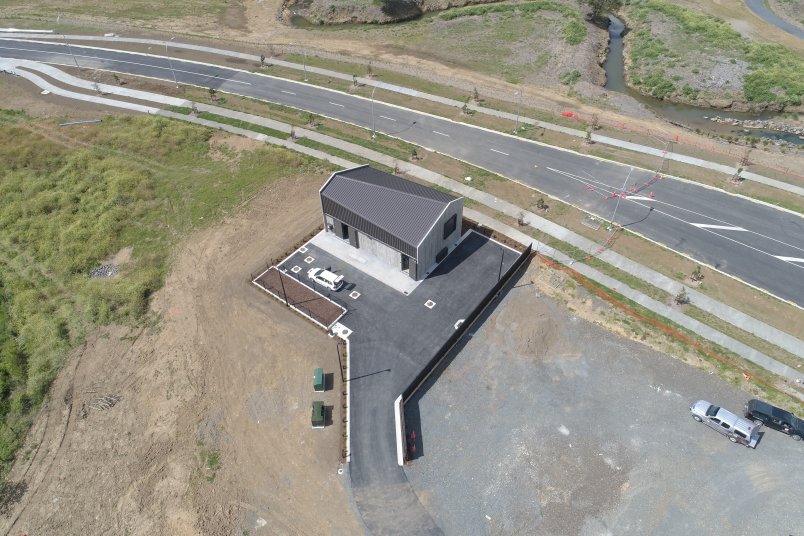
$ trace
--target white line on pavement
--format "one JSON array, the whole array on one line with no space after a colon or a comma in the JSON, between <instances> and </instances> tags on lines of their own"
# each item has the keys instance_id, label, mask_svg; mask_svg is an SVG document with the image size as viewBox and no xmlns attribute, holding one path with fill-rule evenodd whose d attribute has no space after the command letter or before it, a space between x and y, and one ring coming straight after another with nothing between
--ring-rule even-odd
<instances>
[{"instance_id":1,"label":"white line on pavement","mask_svg":"<svg viewBox=\"0 0 804 536\"><path fill-rule=\"evenodd\" d=\"M720 225L688 222L692 225L700 228L713 229L727 230L740 231L747 232L747 229L741 228L743 227Z\"/></svg>"},{"instance_id":2,"label":"white line on pavement","mask_svg":"<svg viewBox=\"0 0 804 536\"><path fill-rule=\"evenodd\" d=\"M296 93L290 91L282 90L280 91L283 93L292 95L296 95Z\"/></svg>"},{"instance_id":3,"label":"white line on pavement","mask_svg":"<svg viewBox=\"0 0 804 536\"><path fill-rule=\"evenodd\" d=\"M799 262L804 263L804 258L789 257L783 256L774 256L777 258L784 261L789 262Z\"/></svg>"},{"instance_id":4,"label":"white line on pavement","mask_svg":"<svg viewBox=\"0 0 804 536\"><path fill-rule=\"evenodd\" d=\"M340 107L346 107L342 104L340 104L329 101L329 104Z\"/></svg>"},{"instance_id":5,"label":"white line on pavement","mask_svg":"<svg viewBox=\"0 0 804 536\"><path fill-rule=\"evenodd\" d=\"M396 122L396 119L381 115L379 117L384 119Z\"/></svg>"},{"instance_id":6,"label":"white line on pavement","mask_svg":"<svg viewBox=\"0 0 804 536\"><path fill-rule=\"evenodd\" d=\"M654 201L654 199L648 197L642 196L637 196L627 195L627 192L626 195L626 199L632 200L650 201Z\"/></svg>"},{"instance_id":7,"label":"white line on pavement","mask_svg":"<svg viewBox=\"0 0 804 536\"><path fill-rule=\"evenodd\" d=\"M441 136L450 137L449 135L441 132L435 131L432 132Z\"/></svg>"},{"instance_id":8,"label":"white line on pavement","mask_svg":"<svg viewBox=\"0 0 804 536\"><path fill-rule=\"evenodd\" d=\"M98 60L106 62L110 61L115 63L119 63L142 66L157 69L182 73L209 78L216 78L220 80L246 85L253 85L249 82L242 81L229 78L220 78L215 75L211 75L207 73L201 73L179 69L173 69L152 64L136 62L118 59L104 58L93 56L83 55L79 58L84 59ZM0 46L0 49L16 50L30 52L43 53L69 57L71 54L55 51L50 51L34 49L28 49L16 47L8 47ZM131 73L136 75L139 73Z\"/></svg>"},{"instance_id":9,"label":"white line on pavement","mask_svg":"<svg viewBox=\"0 0 804 536\"><path fill-rule=\"evenodd\" d=\"M509 154L492 148L490 150L497 153L507 156L511 156Z\"/></svg>"}]
</instances>

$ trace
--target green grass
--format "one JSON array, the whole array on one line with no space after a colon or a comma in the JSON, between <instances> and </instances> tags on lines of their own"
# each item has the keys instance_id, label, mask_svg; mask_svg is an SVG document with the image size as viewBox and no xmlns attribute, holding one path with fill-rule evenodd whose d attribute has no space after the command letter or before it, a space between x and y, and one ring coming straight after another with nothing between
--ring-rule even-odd
<instances>
[{"instance_id":1,"label":"green grass","mask_svg":"<svg viewBox=\"0 0 804 536\"><path fill-rule=\"evenodd\" d=\"M754 42L744 37L726 21L712 16L702 14L662 0L632 0L626 10L635 28L629 37L631 49L632 79L637 86L641 85L646 92L658 98L665 98L679 90L664 75L661 67L673 68L682 58L680 52L691 58L701 54L703 58L720 55L732 56L730 63L735 64L738 58L747 62L749 71L743 78L743 96L746 101L754 103L779 103L787 105L800 105L804 99L804 58L781 45ZM682 41L671 49L649 30L651 13L657 13L679 26ZM688 98L697 98L698 94L688 84L686 89L682 86L680 91ZM697 74L701 71L696 67L689 72Z\"/></svg>"},{"instance_id":2,"label":"green grass","mask_svg":"<svg viewBox=\"0 0 804 536\"><path fill-rule=\"evenodd\" d=\"M562 26L562 33L566 42L572 45L580 44L587 37L587 30L581 18L579 11L557 2L540 0L539 1L511 4L506 3L477 5L449 10L441 14L439 18L446 21L454 20L462 17L481 16L493 13L501 13L522 15L535 13L541 11L555 12L564 15L566 20Z\"/></svg>"},{"instance_id":3,"label":"green grass","mask_svg":"<svg viewBox=\"0 0 804 536\"><path fill-rule=\"evenodd\" d=\"M0 475L6 472L34 415L67 354L93 326L114 322L134 325L146 322L150 296L164 283L173 246L195 229L213 223L265 185L286 176L309 172L325 175L331 167L290 151L266 146L240 155L236 165L209 157L209 140L213 130L161 117L105 117L102 123L69 131L77 147L65 147L27 129L18 115L3 111L0 118L15 117L16 122L0 129L0 273ZM88 271L124 247L133 247L132 261L122 266L119 277L102 280L88 278ZM55 122L39 123L37 128L55 129Z\"/></svg>"},{"instance_id":4,"label":"green grass","mask_svg":"<svg viewBox=\"0 0 804 536\"><path fill-rule=\"evenodd\" d=\"M191 16L217 16L224 12L228 4L225 0L175 0L167 2L159 2L152 0L113 0L102 2L95 1L89 2L77 2L65 0L55 0L27 2L18 0L8 0L3 2L4 7L18 6L24 8L22 13L34 16L40 16L44 13L49 13L55 22L56 15L91 15L111 19L122 20L151 21L159 19L177 18Z\"/></svg>"},{"instance_id":5,"label":"green grass","mask_svg":"<svg viewBox=\"0 0 804 536\"><path fill-rule=\"evenodd\" d=\"M202 112L198 114L199 118L224 124L264 134L275 138L282 139L287 139L290 134L280 131L252 123L215 114L208 112Z\"/></svg>"}]
</instances>

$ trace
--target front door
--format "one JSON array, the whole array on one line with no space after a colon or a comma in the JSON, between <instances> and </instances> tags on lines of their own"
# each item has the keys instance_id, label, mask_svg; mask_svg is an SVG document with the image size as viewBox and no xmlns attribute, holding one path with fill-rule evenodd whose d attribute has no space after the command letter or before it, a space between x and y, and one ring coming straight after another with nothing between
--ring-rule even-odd
<instances>
[{"instance_id":1,"label":"front door","mask_svg":"<svg viewBox=\"0 0 804 536\"><path fill-rule=\"evenodd\" d=\"M349 240L349 227L346 223L341 223L341 238L345 240Z\"/></svg>"},{"instance_id":2,"label":"front door","mask_svg":"<svg viewBox=\"0 0 804 536\"><path fill-rule=\"evenodd\" d=\"M406 272L409 270L410 264L410 257L404 254L401 254L401 271Z\"/></svg>"}]
</instances>

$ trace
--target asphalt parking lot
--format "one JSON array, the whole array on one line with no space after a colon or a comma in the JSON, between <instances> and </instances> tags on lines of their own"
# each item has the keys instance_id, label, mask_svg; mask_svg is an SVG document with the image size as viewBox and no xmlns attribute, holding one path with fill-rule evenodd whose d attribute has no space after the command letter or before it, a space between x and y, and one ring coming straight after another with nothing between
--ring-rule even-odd
<instances>
[{"instance_id":1,"label":"asphalt parking lot","mask_svg":"<svg viewBox=\"0 0 804 536\"><path fill-rule=\"evenodd\" d=\"M305 252L297 252L281 264L289 270L298 265L299 280L306 283L306 271L312 267L322 267L344 276L344 288L335 293L318 289L349 310L339 322L354 331L349 337L351 357L350 376L351 461L349 467L355 501L371 534L442 534L413 493L403 471L397 464L393 408L393 402L413 381L455 330L456 322L465 319L520 254L476 233L470 233L433 273L407 296L310 243ZM338 365L333 342L332 365ZM358 298L350 298L351 292L359 292Z\"/></svg>"},{"instance_id":2,"label":"asphalt parking lot","mask_svg":"<svg viewBox=\"0 0 804 536\"><path fill-rule=\"evenodd\" d=\"M418 429L421 438L420 457L404 471L425 508L445 534L466 536L491 534L580 535L799 535L804 534L804 473L801 469L804 444L767 428L755 450L740 446L690 418L689 404L703 398L739 414L748 395L715 376L573 316L564 305L544 296L523 276L521 284L510 290L452 361L406 405L407 427Z\"/></svg>"}]
</instances>

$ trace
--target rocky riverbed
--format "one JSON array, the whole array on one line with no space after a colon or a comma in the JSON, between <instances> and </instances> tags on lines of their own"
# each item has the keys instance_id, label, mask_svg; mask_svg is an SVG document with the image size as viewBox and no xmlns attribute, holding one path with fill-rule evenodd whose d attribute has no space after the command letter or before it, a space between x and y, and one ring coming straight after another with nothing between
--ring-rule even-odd
<instances>
[{"instance_id":1,"label":"rocky riverbed","mask_svg":"<svg viewBox=\"0 0 804 536\"><path fill-rule=\"evenodd\" d=\"M726 117L716 116L704 116L704 118L716 123L727 124L742 127L746 129L752 129L771 130L793 134L804 138L804 126L793 125L776 120L750 119L744 120Z\"/></svg>"}]
</instances>

